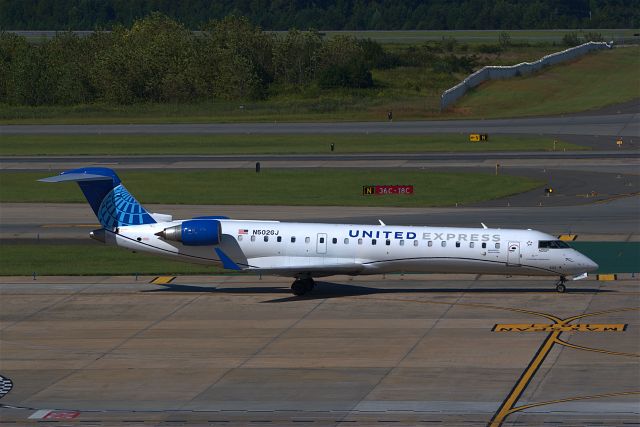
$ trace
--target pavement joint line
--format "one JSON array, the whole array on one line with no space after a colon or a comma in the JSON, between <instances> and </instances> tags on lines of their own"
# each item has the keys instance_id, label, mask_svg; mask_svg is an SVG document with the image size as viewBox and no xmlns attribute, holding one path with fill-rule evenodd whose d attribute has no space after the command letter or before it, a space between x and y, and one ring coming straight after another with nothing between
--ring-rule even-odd
<instances>
[{"instance_id":1,"label":"pavement joint line","mask_svg":"<svg viewBox=\"0 0 640 427\"><path fill-rule=\"evenodd\" d=\"M543 406L535 403L519 406L515 406L520 397L523 393L552 349L555 344L563 345L559 337L563 330L558 330L549 334L528 366L522 374L520 378L499 409L494 415L489 423L489 427L500 427L508 416L516 412L535 406ZM640 308L631 308L613 309L573 316L568 318L562 319L559 323L564 325L581 318L606 314L635 310L640 310L640 309ZM614 353L606 350L592 349L587 350L585 347L584 350L591 351L595 351L610 354ZM598 395L589 398L595 398L608 397L608 395ZM562 402L576 400L582 400L569 398L569 400L561 399ZM582 350L582 348L572 346L571 348ZM562 403L559 401L555 401L546 404L557 403ZM616 355L627 356L632 354L618 354ZM547 374L553 369L553 365L547 372ZM640 394L640 392L633 392L633 394Z\"/></svg>"},{"instance_id":2,"label":"pavement joint line","mask_svg":"<svg viewBox=\"0 0 640 427\"><path fill-rule=\"evenodd\" d=\"M44 389L51 387L82 370L86 369L93 364L120 347L132 339L147 331L160 322L166 319L191 303L198 299L201 295L199 294L189 300L178 305L179 306L159 319L153 321L148 325L142 329L136 332L132 335L120 341L118 344L107 350L99 352L99 356L94 359L90 360L80 368L70 370L68 374L63 376L45 387ZM100 412L111 412L109 411L97 411Z\"/></svg>"},{"instance_id":3,"label":"pavement joint line","mask_svg":"<svg viewBox=\"0 0 640 427\"><path fill-rule=\"evenodd\" d=\"M549 333L541 345L531 361L490 421L487 427L500 427L504 423L506 418L511 414L527 408L514 406L535 375L555 344L563 345L558 341L562 330L560 329ZM386 298L366 297L363 299L390 300L421 303L424 304L441 304L479 307L525 313L541 316L552 320L555 324L566 325L573 321L581 318L628 311L640 310L638 307L605 310L589 313L585 313L563 319L551 314L509 307L502 307L485 304L469 303L450 302L396 298ZM614 353L607 350L580 348L581 350L603 352L610 354ZM632 355L630 354L616 354L619 355Z\"/></svg>"},{"instance_id":4,"label":"pavement joint line","mask_svg":"<svg viewBox=\"0 0 640 427\"><path fill-rule=\"evenodd\" d=\"M61 298L46 306L14 322L9 324L4 327L0 328L0 331L6 331L11 328L39 314L56 306L60 304L71 300L81 294L87 289L93 285L88 283L85 287L81 287L77 290L66 296ZM59 295L57 294L50 294L53 295Z\"/></svg>"},{"instance_id":5,"label":"pavement joint line","mask_svg":"<svg viewBox=\"0 0 640 427\"><path fill-rule=\"evenodd\" d=\"M269 340L252 354L246 357L241 363L234 367L230 368L223 374L212 384L204 390L192 397L189 401L185 401L184 405L192 402L207 391L215 387L228 375L235 370L243 367L251 360L259 354L271 344L282 336L287 333L304 320L319 307L327 301L327 298L319 300L310 310L297 320L291 324L285 329Z\"/></svg>"},{"instance_id":6,"label":"pavement joint line","mask_svg":"<svg viewBox=\"0 0 640 427\"><path fill-rule=\"evenodd\" d=\"M444 311L432 325L425 330L423 334L419 337L396 364L396 366L388 369L372 387L363 398L353 405L353 406L346 416L354 410L352 409L358 406L361 402L366 400L369 395L397 368L416 348L419 344L438 324L460 300L464 294L460 294Z\"/></svg>"}]
</instances>

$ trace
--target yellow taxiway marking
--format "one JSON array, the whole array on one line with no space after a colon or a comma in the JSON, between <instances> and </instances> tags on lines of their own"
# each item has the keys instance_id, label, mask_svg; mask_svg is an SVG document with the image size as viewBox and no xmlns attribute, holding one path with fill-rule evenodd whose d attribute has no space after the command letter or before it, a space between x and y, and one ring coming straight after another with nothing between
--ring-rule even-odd
<instances>
[{"instance_id":1,"label":"yellow taxiway marking","mask_svg":"<svg viewBox=\"0 0 640 427\"><path fill-rule=\"evenodd\" d=\"M515 405L533 377L549 353L554 344L555 338L556 340L562 331L556 331L549 334L510 393L502 404L489 423L489 427L497 427L501 426L507 416L513 412Z\"/></svg>"},{"instance_id":2,"label":"yellow taxiway marking","mask_svg":"<svg viewBox=\"0 0 640 427\"><path fill-rule=\"evenodd\" d=\"M640 394L640 392L633 392L613 393L581 397L575 397L546 402L532 403L520 406L515 406L524 391L555 344L578 350L590 351L618 356L640 357L640 354L616 352L607 350L585 347L569 343L559 338L563 332L604 332L606 328L610 328L606 332L623 332L626 328L626 324L583 324L571 325L570 322L583 318L615 313L640 310L636 307L605 310L573 316L563 319L551 314L523 309L496 306L488 304L474 303L466 303L396 298L365 297L365 299L388 301L411 302L423 304L433 304L452 305L493 309L535 315L551 320L554 324L521 324L513 325L507 324L494 326L493 330L497 332L505 332L507 331L496 331L496 327L501 326L544 326L536 332L549 332L546 338L513 388L487 425L491 427L500 427L510 414L532 407L578 400L592 399L631 394ZM596 326L595 330L591 330L587 328Z\"/></svg>"},{"instance_id":3,"label":"yellow taxiway marking","mask_svg":"<svg viewBox=\"0 0 640 427\"><path fill-rule=\"evenodd\" d=\"M149 283L160 285L168 284L172 282L176 277L174 276L159 276L155 278Z\"/></svg>"},{"instance_id":4,"label":"yellow taxiway marking","mask_svg":"<svg viewBox=\"0 0 640 427\"><path fill-rule=\"evenodd\" d=\"M611 397L626 396L636 395L640 394L640 391L630 391L628 392L617 392L586 396L580 396L560 399L542 402L538 402L520 406L512 410L511 413L535 407L567 402L583 400L595 399Z\"/></svg>"},{"instance_id":5,"label":"yellow taxiway marking","mask_svg":"<svg viewBox=\"0 0 640 427\"><path fill-rule=\"evenodd\" d=\"M627 311L640 310L640 308L630 308L614 309L578 315L559 320L552 325L538 325L548 327L554 331L549 334L528 366L525 370L516 384L489 423L489 427L500 427L508 415L531 407L582 399L580 398L571 398L554 401L515 406L527 386L555 344L578 350L583 350L613 355L633 357L640 357L639 354L615 352L607 350L584 347L569 343L559 338L562 332L604 332L608 326L608 331L622 332L627 329L625 324L584 324L570 325L569 323L582 318ZM588 329L584 326L601 326L595 330ZM592 399L605 396L603 395L585 397ZM538 328L538 332L546 332L547 328ZM520 325L522 326L533 326L534 325ZM493 331L497 330L495 325Z\"/></svg>"},{"instance_id":6,"label":"yellow taxiway marking","mask_svg":"<svg viewBox=\"0 0 640 427\"><path fill-rule=\"evenodd\" d=\"M574 234L563 234L559 235L559 240L566 241L572 241L576 240L578 236Z\"/></svg>"},{"instance_id":7,"label":"yellow taxiway marking","mask_svg":"<svg viewBox=\"0 0 640 427\"><path fill-rule=\"evenodd\" d=\"M551 332L555 331L568 332L622 332L626 330L626 324L542 324L496 324L492 330L495 332Z\"/></svg>"},{"instance_id":8,"label":"yellow taxiway marking","mask_svg":"<svg viewBox=\"0 0 640 427\"><path fill-rule=\"evenodd\" d=\"M613 281L617 280L617 278L616 274L598 274L597 276L597 280L600 281Z\"/></svg>"},{"instance_id":9,"label":"yellow taxiway marking","mask_svg":"<svg viewBox=\"0 0 640 427\"><path fill-rule=\"evenodd\" d=\"M575 349L580 350L612 355L618 356L633 357L640 358L640 354L621 352L617 352L608 350L588 347L572 344L559 338L555 339L555 343L566 347Z\"/></svg>"}]
</instances>

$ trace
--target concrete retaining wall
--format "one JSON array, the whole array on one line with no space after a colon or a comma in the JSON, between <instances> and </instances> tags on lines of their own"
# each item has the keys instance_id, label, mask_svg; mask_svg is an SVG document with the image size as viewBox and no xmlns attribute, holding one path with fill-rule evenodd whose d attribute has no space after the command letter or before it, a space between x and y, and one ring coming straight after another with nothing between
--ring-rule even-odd
<instances>
[{"instance_id":1,"label":"concrete retaining wall","mask_svg":"<svg viewBox=\"0 0 640 427\"><path fill-rule=\"evenodd\" d=\"M483 82L488 80L505 79L528 74L538 71L544 67L553 65L582 56L591 51L613 47L609 44L604 42L589 42L584 44L545 56L537 61L531 63L527 62L511 66L487 66L470 75L457 85L445 91L441 96L440 108L443 110L454 103L470 89L477 86Z\"/></svg>"}]
</instances>

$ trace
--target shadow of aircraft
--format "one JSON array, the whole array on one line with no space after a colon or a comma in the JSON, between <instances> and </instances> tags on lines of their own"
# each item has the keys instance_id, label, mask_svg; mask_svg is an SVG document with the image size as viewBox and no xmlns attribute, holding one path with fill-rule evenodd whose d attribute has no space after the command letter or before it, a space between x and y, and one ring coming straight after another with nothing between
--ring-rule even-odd
<instances>
[{"instance_id":1,"label":"shadow of aircraft","mask_svg":"<svg viewBox=\"0 0 640 427\"><path fill-rule=\"evenodd\" d=\"M377 288L367 286L320 281L316 281L316 286L313 291L303 296L290 296L264 301L262 303L276 303L338 298L356 296L390 294L450 294L459 293L482 294L502 294L513 293L517 294L534 293L554 294L558 292L551 285L547 288L520 287L498 288L493 287L471 288L463 288L459 287L451 288L434 287L416 288L397 287ZM192 292L247 295L274 294L290 294L291 292L288 286L277 287L273 286L257 287L226 287L222 288L192 285L172 284L162 284L162 288L140 291L147 293L172 292L181 292L185 293ZM588 288L570 288L566 289L566 294L588 294L612 292L611 290Z\"/></svg>"}]
</instances>

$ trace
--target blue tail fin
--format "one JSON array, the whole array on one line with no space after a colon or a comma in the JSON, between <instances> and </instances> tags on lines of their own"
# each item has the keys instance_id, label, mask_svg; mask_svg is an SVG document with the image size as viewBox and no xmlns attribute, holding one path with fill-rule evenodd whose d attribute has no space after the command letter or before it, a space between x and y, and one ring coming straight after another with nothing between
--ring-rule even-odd
<instances>
[{"instance_id":1,"label":"blue tail fin","mask_svg":"<svg viewBox=\"0 0 640 427\"><path fill-rule=\"evenodd\" d=\"M114 171L107 168L91 168L82 168L66 171L57 176L41 179L42 182L57 182L76 181L103 227L107 229L112 229L121 226L148 224L156 222L135 198L127 191Z\"/></svg>"}]
</instances>

